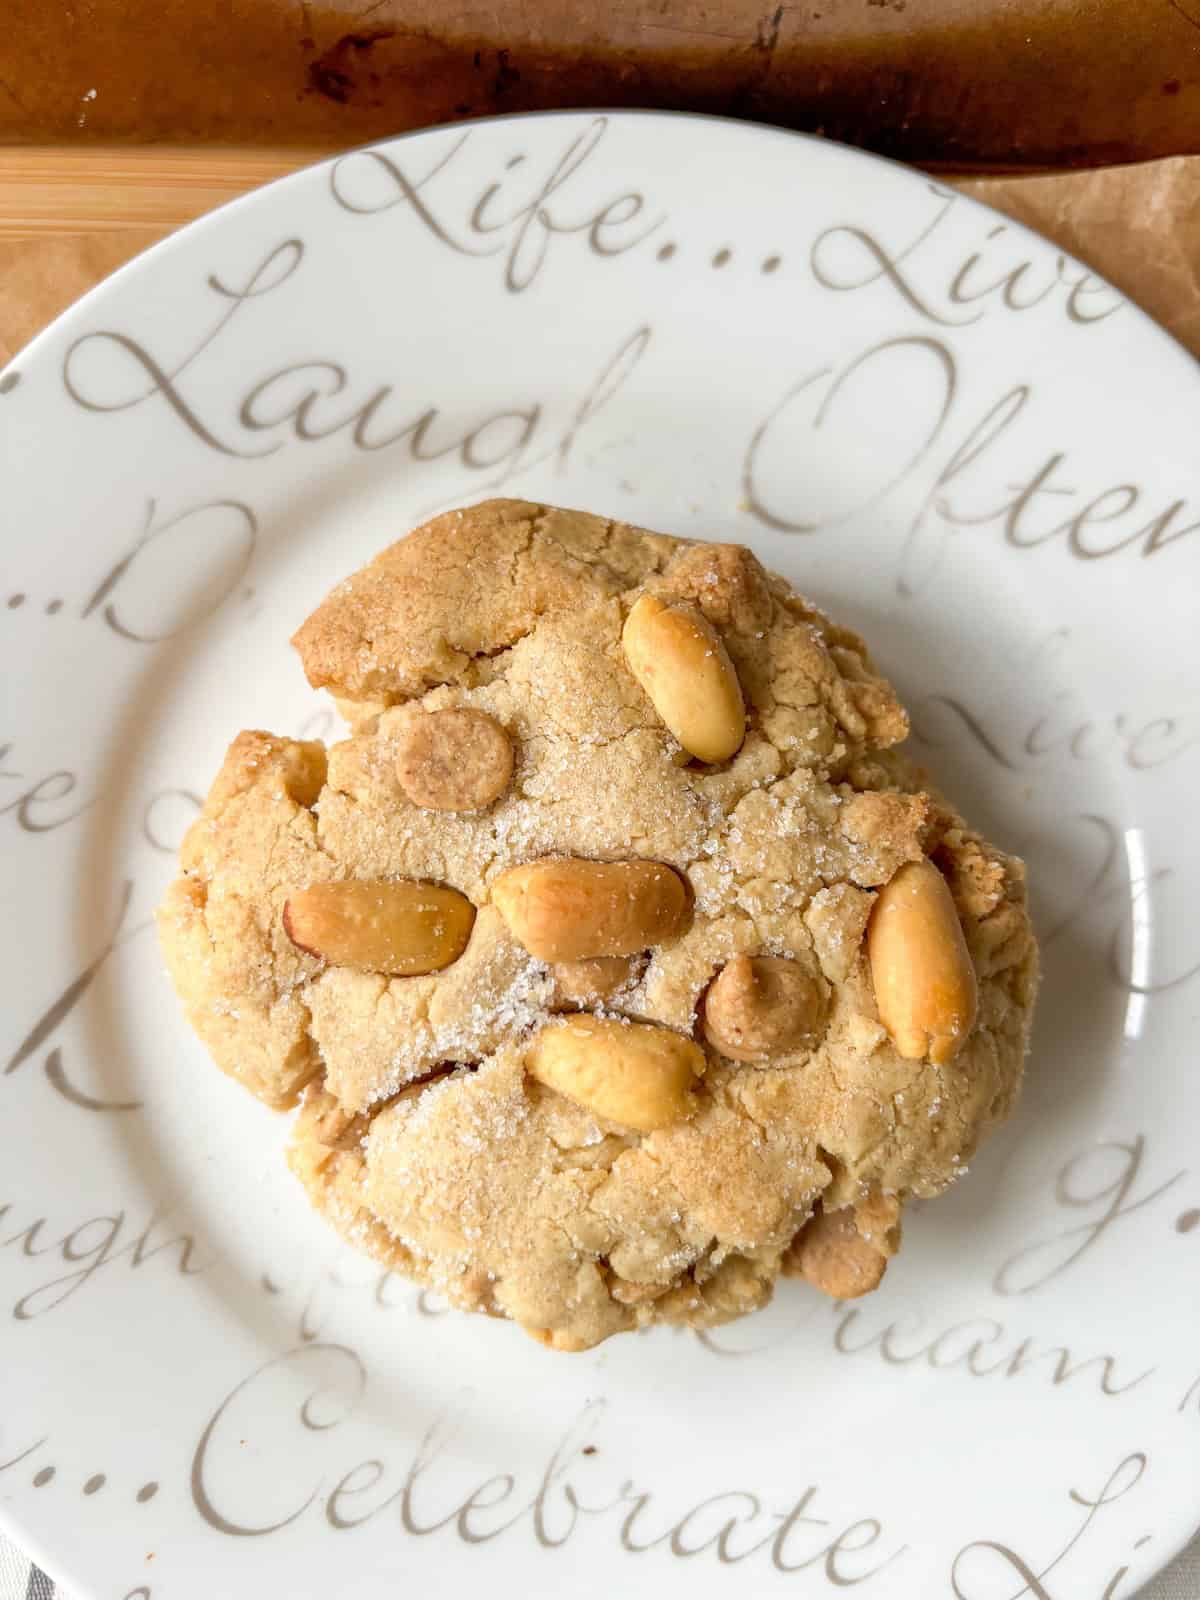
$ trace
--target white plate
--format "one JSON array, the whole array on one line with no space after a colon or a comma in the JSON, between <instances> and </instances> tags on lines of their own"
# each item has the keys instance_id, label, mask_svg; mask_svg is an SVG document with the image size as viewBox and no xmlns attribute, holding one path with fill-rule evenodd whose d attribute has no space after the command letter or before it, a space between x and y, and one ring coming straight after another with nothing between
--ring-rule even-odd
<instances>
[{"instance_id":1,"label":"white plate","mask_svg":"<svg viewBox=\"0 0 1200 1600\"><path fill-rule=\"evenodd\" d=\"M3 437L3 1121L0 1127L0 1493L5 1527L80 1595L163 1599L440 1593L738 1596L841 1591L899 1600L1126 1597L1186 1540L1200 1516L1200 1173L1191 1172L1200 1107L1198 869L1200 520L1194 364L1135 310L1052 247L919 175L827 144L740 125L661 116L554 115L429 132L313 168L235 204L150 252L73 308L0 378ZM660 1331L564 1359L507 1326L453 1314L337 1246L279 1160L286 1125L217 1074L183 1024L148 926L178 840L231 735L244 726L327 733L334 718L306 686L286 639L331 583L430 512L501 488L682 533L741 540L868 636L914 710L922 748L973 819L1030 859L1046 982L1023 1109L950 1196L912 1211L904 1252L880 1294L850 1309L788 1284L767 1313L704 1340Z\"/></svg>"}]
</instances>

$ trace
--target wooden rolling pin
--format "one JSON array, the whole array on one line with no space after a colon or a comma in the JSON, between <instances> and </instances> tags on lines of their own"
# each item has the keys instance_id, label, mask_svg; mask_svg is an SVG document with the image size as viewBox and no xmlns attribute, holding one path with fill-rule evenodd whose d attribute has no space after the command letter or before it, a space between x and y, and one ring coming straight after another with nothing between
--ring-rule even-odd
<instances>
[{"instance_id":1,"label":"wooden rolling pin","mask_svg":"<svg viewBox=\"0 0 1200 1600\"><path fill-rule=\"evenodd\" d=\"M812 130L909 160L995 168L1097 164L1200 151L1200 0L683 0L456 0L364 0L356 9L298 0L93 0L70 8L35 0L6 0L0 49L0 142L148 142L339 147L424 125L495 113L556 107L653 106L737 115Z\"/></svg>"}]
</instances>

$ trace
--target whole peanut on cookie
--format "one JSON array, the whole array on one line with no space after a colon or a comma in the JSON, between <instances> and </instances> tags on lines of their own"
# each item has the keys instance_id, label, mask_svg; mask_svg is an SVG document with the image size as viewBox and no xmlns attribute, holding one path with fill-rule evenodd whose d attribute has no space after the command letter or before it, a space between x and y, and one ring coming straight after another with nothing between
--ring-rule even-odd
<instances>
[{"instance_id":1,"label":"whole peanut on cookie","mask_svg":"<svg viewBox=\"0 0 1200 1600\"><path fill-rule=\"evenodd\" d=\"M649 697L658 715L685 750L705 763L721 763L734 756L745 738L745 708L736 672L717 631L693 605L683 602L668 606L649 593L635 603L624 626L622 641L629 667Z\"/></svg>"},{"instance_id":2,"label":"whole peanut on cookie","mask_svg":"<svg viewBox=\"0 0 1200 1600\"><path fill-rule=\"evenodd\" d=\"M901 1057L945 1064L958 1054L975 1024L978 1008L978 984L950 890L935 866L928 859L903 865L878 895L867 928L867 944L879 1015Z\"/></svg>"}]
</instances>

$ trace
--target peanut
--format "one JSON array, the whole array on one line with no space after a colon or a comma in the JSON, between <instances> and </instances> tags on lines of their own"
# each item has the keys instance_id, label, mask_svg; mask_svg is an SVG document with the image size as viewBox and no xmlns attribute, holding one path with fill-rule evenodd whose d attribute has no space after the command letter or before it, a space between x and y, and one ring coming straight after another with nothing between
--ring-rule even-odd
<instances>
[{"instance_id":1,"label":"peanut","mask_svg":"<svg viewBox=\"0 0 1200 1600\"><path fill-rule=\"evenodd\" d=\"M667 1126L686 1116L692 1108L691 1088L704 1069L704 1057L696 1043L667 1028L578 1014L543 1027L534 1038L526 1056L526 1067L531 1076L606 1120L647 1133Z\"/></svg>"},{"instance_id":2,"label":"peanut","mask_svg":"<svg viewBox=\"0 0 1200 1600\"><path fill-rule=\"evenodd\" d=\"M530 863L502 873L492 884L492 897L511 933L535 959L556 963L635 954L672 936L681 926L687 911L687 894L679 875L662 863L640 860L610 863L568 857Z\"/></svg>"},{"instance_id":3,"label":"peanut","mask_svg":"<svg viewBox=\"0 0 1200 1600\"><path fill-rule=\"evenodd\" d=\"M561 1003L587 1005L607 1000L632 977L634 965L629 957L596 957L591 959L558 963L553 968L552 975L555 982L556 999Z\"/></svg>"},{"instance_id":4,"label":"peanut","mask_svg":"<svg viewBox=\"0 0 1200 1600\"><path fill-rule=\"evenodd\" d=\"M732 758L745 737L745 710L737 675L718 633L694 606L686 602L668 606L656 597L645 593L634 605L624 625L622 643L629 668L650 699L659 717L684 749L704 763L720 763Z\"/></svg>"},{"instance_id":5,"label":"peanut","mask_svg":"<svg viewBox=\"0 0 1200 1600\"><path fill-rule=\"evenodd\" d=\"M867 948L880 1018L900 1056L912 1060L929 1059L940 1066L953 1060L975 1024L978 1006L978 983L952 897L943 876L928 859L903 865L879 893L867 925Z\"/></svg>"},{"instance_id":6,"label":"peanut","mask_svg":"<svg viewBox=\"0 0 1200 1600\"><path fill-rule=\"evenodd\" d=\"M422 808L455 812L479 810L494 802L508 788L513 772L513 749L505 730L487 714L469 707L415 713L403 729L396 758L396 776L409 801Z\"/></svg>"},{"instance_id":7,"label":"peanut","mask_svg":"<svg viewBox=\"0 0 1200 1600\"><path fill-rule=\"evenodd\" d=\"M293 944L335 966L399 976L415 976L439 970L454 961L466 946L475 913L470 901L453 889L404 880L349 880L319 883L290 894L283 909L283 926Z\"/></svg>"},{"instance_id":8,"label":"peanut","mask_svg":"<svg viewBox=\"0 0 1200 1600\"><path fill-rule=\"evenodd\" d=\"M857 1298L877 1288L887 1268L887 1257L858 1231L853 1207L829 1212L819 1210L798 1233L783 1258L782 1269L785 1276L800 1276L834 1300L847 1300Z\"/></svg>"},{"instance_id":9,"label":"peanut","mask_svg":"<svg viewBox=\"0 0 1200 1600\"><path fill-rule=\"evenodd\" d=\"M761 1062L776 1054L799 1047L817 1032L826 1007L822 986L795 962L785 958L738 956L725 965L709 988L704 1004L703 1032L709 1044L721 1054L738 1062Z\"/></svg>"}]
</instances>

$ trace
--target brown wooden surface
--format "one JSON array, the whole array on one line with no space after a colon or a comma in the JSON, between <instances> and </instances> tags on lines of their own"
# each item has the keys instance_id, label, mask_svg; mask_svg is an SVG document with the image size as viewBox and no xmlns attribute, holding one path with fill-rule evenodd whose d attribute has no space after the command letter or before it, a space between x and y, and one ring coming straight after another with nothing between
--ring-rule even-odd
<instances>
[{"instance_id":1,"label":"brown wooden surface","mask_svg":"<svg viewBox=\"0 0 1200 1600\"><path fill-rule=\"evenodd\" d=\"M454 0L78 0L4 0L0 8L0 142L223 144L344 148L406 129L500 112L561 107L651 106L735 115L813 131L909 160L1008 166L1090 164L1200 151L1200 0L780 0Z\"/></svg>"},{"instance_id":2,"label":"brown wooden surface","mask_svg":"<svg viewBox=\"0 0 1200 1600\"><path fill-rule=\"evenodd\" d=\"M245 192L321 157L320 150L197 150L125 148L83 151L55 148L0 148L0 239L36 238L54 234L159 230L181 225Z\"/></svg>"},{"instance_id":3,"label":"brown wooden surface","mask_svg":"<svg viewBox=\"0 0 1200 1600\"><path fill-rule=\"evenodd\" d=\"M0 364L9 359L48 321L118 266L185 222L313 159L314 151L110 150L0 149ZM1200 157L1066 175L953 179L958 186L1047 234L1118 284L1200 355Z\"/></svg>"}]
</instances>

